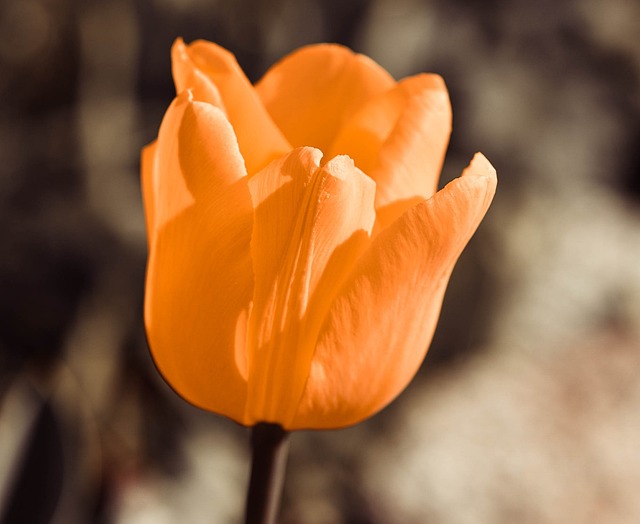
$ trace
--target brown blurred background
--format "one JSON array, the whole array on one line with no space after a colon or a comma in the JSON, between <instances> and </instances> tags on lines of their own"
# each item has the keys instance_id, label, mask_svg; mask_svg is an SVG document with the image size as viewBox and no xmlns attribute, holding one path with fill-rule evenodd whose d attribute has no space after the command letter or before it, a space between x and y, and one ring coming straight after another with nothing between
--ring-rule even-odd
<instances>
[{"instance_id":1,"label":"brown blurred background","mask_svg":"<svg viewBox=\"0 0 640 524\"><path fill-rule=\"evenodd\" d=\"M434 342L417 379L395 403L368 422L344 431L294 433L282 512L284 524L437 524L586 523L637 524L640 520L640 218L640 4L635 0L450 1L446 0L217 0L2 0L0 7L0 421L0 523L222 524L240 522L248 471L248 429L186 405L160 379L147 352L141 317L146 248L138 176L140 148L154 138L173 93L168 52L175 37L210 39L232 50L252 81L280 56L305 43L338 41L372 57L398 78L426 70L441 73L449 85L454 111L454 130L442 181L456 177L475 151L482 150L498 169L500 184L494 206L455 270Z\"/></svg>"}]
</instances>

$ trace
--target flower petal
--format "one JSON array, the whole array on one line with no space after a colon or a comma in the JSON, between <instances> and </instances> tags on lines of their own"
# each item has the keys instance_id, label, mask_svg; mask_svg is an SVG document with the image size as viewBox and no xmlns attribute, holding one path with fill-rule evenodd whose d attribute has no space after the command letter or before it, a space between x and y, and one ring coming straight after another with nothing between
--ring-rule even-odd
<instances>
[{"instance_id":1,"label":"flower petal","mask_svg":"<svg viewBox=\"0 0 640 524\"><path fill-rule=\"evenodd\" d=\"M158 190L155 185L155 179L156 161L157 141L155 141L143 148L141 156L141 186L143 198L148 246L151 246L152 234L156 229L155 214L155 203L156 199L155 194Z\"/></svg>"},{"instance_id":2,"label":"flower petal","mask_svg":"<svg viewBox=\"0 0 640 524\"><path fill-rule=\"evenodd\" d=\"M235 131L241 152L246 164L247 171L250 176L260 170L273 160L290 151L291 147L271 118L251 84L239 66L233 54L216 44L200 40L186 46L182 40L177 39L172 49L172 64L177 93L189 88L193 90L195 100L205 101L218 107L226 113Z\"/></svg>"},{"instance_id":3,"label":"flower petal","mask_svg":"<svg viewBox=\"0 0 640 524\"><path fill-rule=\"evenodd\" d=\"M331 155L346 154L354 158L356 165L377 182L376 203L379 225L385 227L422 199L430 197L436 189L451 131L451 107L446 87L441 77L433 74L421 74L401 81L392 89L372 100L344 124L329 151Z\"/></svg>"},{"instance_id":4,"label":"flower petal","mask_svg":"<svg viewBox=\"0 0 640 524\"><path fill-rule=\"evenodd\" d=\"M187 90L191 91L195 100L209 103L226 112L225 106L219 91L212 78L210 78L195 64L190 55L189 49L180 37L174 43L171 50L172 74L174 81L176 92L179 94Z\"/></svg>"},{"instance_id":5,"label":"flower petal","mask_svg":"<svg viewBox=\"0 0 640 524\"><path fill-rule=\"evenodd\" d=\"M294 414L305 384L318 330L325 313L354 263L369 243L369 234L375 218L373 204L375 185L368 177L354 167L353 161L347 157L334 158L321 167L321 151L311 148L300 148L256 174L249 182L255 213L251 250L254 263L255 291L249 326L248 361L249 377L248 420L276 422L286 425Z\"/></svg>"},{"instance_id":6,"label":"flower petal","mask_svg":"<svg viewBox=\"0 0 640 524\"><path fill-rule=\"evenodd\" d=\"M343 122L369 99L391 88L394 84L393 78L383 69L367 57L357 54L341 46L330 44L322 44L305 47L289 55L269 69L261 81L256 85L256 89L272 117L292 145L317 147L326 153Z\"/></svg>"},{"instance_id":7,"label":"flower petal","mask_svg":"<svg viewBox=\"0 0 640 524\"><path fill-rule=\"evenodd\" d=\"M160 130L151 177L145 169L145 180L152 180L151 189L145 190L145 201L150 192L155 197L148 212L153 217L153 240L150 244L145 301L145 321L150 348L157 366L169 384L186 399L196 405L243 422L246 398L246 377L242 377L242 356L236 356L236 350L244 341L236 342L236 325L246 313L251 297L253 282L250 254L250 240L253 214L244 166L231 125L220 110L209 104L191 101L187 92L177 98L169 109Z\"/></svg>"},{"instance_id":8,"label":"flower petal","mask_svg":"<svg viewBox=\"0 0 640 524\"><path fill-rule=\"evenodd\" d=\"M176 154L175 137L178 133L182 123L186 106L189 100L189 94L185 93L174 100L167 111L160 127L159 138L143 151L142 162L142 181L145 210L147 221L147 233L149 245L151 245L159 229L193 203L193 197L182 174Z\"/></svg>"},{"instance_id":9,"label":"flower petal","mask_svg":"<svg viewBox=\"0 0 640 524\"><path fill-rule=\"evenodd\" d=\"M414 207L376 237L335 300L321 329L308 380L297 414L289 429L340 427L356 423L383 408L405 388L420 366L434 331L447 282L456 260L486 212L494 194L496 183L495 171L484 157L478 154L463 174L430 199Z\"/></svg>"}]
</instances>

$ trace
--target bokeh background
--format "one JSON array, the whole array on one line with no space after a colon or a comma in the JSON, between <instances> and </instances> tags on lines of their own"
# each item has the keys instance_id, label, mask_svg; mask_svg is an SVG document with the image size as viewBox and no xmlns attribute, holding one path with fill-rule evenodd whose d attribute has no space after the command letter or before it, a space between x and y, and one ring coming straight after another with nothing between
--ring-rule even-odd
<instances>
[{"instance_id":1,"label":"bokeh background","mask_svg":"<svg viewBox=\"0 0 640 524\"><path fill-rule=\"evenodd\" d=\"M183 403L158 377L147 350L141 318L146 249L138 173L140 148L153 139L173 93L168 52L175 37L210 39L230 49L254 82L278 58L300 45L321 41L340 42L372 57L398 78L428 70L444 75L454 107L454 128L442 183L458 175L475 151L482 150L498 170L500 183L492 209L454 272L435 339L418 377L396 402L369 421L344 431L294 433L280 521L286 524L433 524L582 523L637 524L640 520L640 262L640 4L635 0L463 0L109 0L3 0L0 4L0 462L0 523L219 524L240 522L249 467L249 430Z\"/></svg>"}]
</instances>

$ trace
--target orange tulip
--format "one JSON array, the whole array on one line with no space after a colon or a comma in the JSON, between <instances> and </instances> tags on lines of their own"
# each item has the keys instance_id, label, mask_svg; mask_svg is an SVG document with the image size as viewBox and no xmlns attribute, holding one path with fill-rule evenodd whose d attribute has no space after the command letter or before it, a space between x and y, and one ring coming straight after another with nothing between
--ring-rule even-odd
<instances>
[{"instance_id":1,"label":"orange tulip","mask_svg":"<svg viewBox=\"0 0 640 524\"><path fill-rule=\"evenodd\" d=\"M455 262L485 214L495 193L496 173L488 161L478 153L459 178L435 192L450 132L451 114L447 91L440 76L423 74L396 82L372 60L336 45L315 45L300 49L273 66L256 86L250 84L230 52L203 40L187 46L179 39L172 48L172 63L177 95L161 123L158 139L142 151L142 177L149 247L145 303L145 322L151 351L159 370L171 386L189 402L247 425L270 421L288 429L344 427L362 420L381 410L407 386L423 360L435 328L445 289Z\"/></svg>"}]
</instances>

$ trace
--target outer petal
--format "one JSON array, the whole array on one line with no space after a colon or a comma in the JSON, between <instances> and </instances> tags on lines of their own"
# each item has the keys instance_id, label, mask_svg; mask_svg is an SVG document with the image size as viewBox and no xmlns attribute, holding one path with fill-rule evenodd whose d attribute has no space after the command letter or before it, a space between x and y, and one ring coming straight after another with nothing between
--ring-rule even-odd
<instances>
[{"instance_id":1,"label":"outer petal","mask_svg":"<svg viewBox=\"0 0 640 524\"><path fill-rule=\"evenodd\" d=\"M451 131L451 107L446 87L441 77L437 75L421 74L401 81L391 90L373 99L344 124L329 151L331 155L346 154L354 158L356 165L377 182L376 204L379 225L385 227L422 199L430 197L436 189Z\"/></svg>"},{"instance_id":2,"label":"outer petal","mask_svg":"<svg viewBox=\"0 0 640 524\"><path fill-rule=\"evenodd\" d=\"M155 194L156 189L154 181L155 177L156 163L155 161L157 148L157 140L142 149L141 160L141 183L144 205L145 218L147 235L148 246L150 247L153 235L152 232L156 230L155 213Z\"/></svg>"},{"instance_id":3,"label":"outer petal","mask_svg":"<svg viewBox=\"0 0 640 524\"><path fill-rule=\"evenodd\" d=\"M346 48L330 44L322 44L301 48L274 65L256 86L257 91L274 120L293 146L315 146L326 152L344 121L369 99L391 88L395 82L387 72L367 57L352 52Z\"/></svg>"},{"instance_id":4,"label":"outer petal","mask_svg":"<svg viewBox=\"0 0 640 524\"><path fill-rule=\"evenodd\" d=\"M185 89L192 88L195 99L208 102L224 110L235 131L241 152L246 164L247 172L251 175L264 167L273 160L290 151L291 147L269 115L257 94L230 52L213 43L200 40L188 46L179 38L174 44L172 51L173 74L178 93Z\"/></svg>"},{"instance_id":5,"label":"outer petal","mask_svg":"<svg viewBox=\"0 0 640 524\"><path fill-rule=\"evenodd\" d=\"M368 177L354 167L353 161L347 157L337 157L320 167L321 152L311 148L300 148L255 175L249 183L255 211L255 217L251 248L254 262L255 284L254 300L249 323L248 354L249 376L248 420L278 422L286 426L294 415L307 378L318 330L328 308L354 263L369 243L369 233L375 218L373 204L375 185Z\"/></svg>"},{"instance_id":6,"label":"outer petal","mask_svg":"<svg viewBox=\"0 0 640 524\"><path fill-rule=\"evenodd\" d=\"M187 92L177 98L167 112L159 133L152 176L145 170L145 180L153 180L150 188L145 182L145 198L154 240L150 246L145 299L145 321L151 352L160 371L170 385L187 400L198 406L226 415L243 423L246 398L246 382L236 350L235 324L248 307L253 285L250 251L252 209L244 166L232 128L221 111L208 104L190 101Z\"/></svg>"},{"instance_id":7,"label":"outer petal","mask_svg":"<svg viewBox=\"0 0 640 524\"><path fill-rule=\"evenodd\" d=\"M478 154L460 178L453 181L429 200L412 208L376 238L335 300L321 329L308 380L299 409L290 429L340 427L355 423L377 412L397 396L408 384L421 364L433 334L448 278L459 255L483 217L492 199L496 184L495 171L484 157Z\"/></svg>"},{"instance_id":8,"label":"outer petal","mask_svg":"<svg viewBox=\"0 0 640 524\"><path fill-rule=\"evenodd\" d=\"M176 136L179 131L186 107L189 100L189 94L185 93L173 101L166 113L161 125L159 135L162 139L161 145L157 140L145 148L142 155L142 186L147 227L148 245L152 245L158 230L164 227L169 221L193 204L194 199L181 172L175 149Z\"/></svg>"}]
</instances>

